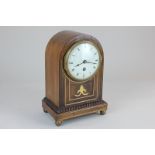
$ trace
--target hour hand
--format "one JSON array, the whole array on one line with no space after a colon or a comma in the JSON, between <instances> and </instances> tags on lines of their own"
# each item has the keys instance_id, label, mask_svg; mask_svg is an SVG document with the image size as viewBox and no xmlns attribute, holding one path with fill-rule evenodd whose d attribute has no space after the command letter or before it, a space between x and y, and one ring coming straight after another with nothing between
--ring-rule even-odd
<instances>
[{"instance_id":1,"label":"hour hand","mask_svg":"<svg viewBox=\"0 0 155 155\"><path fill-rule=\"evenodd\" d=\"M78 64L75 66L73 67L81 66L79 65L83 64L83 62L79 64Z\"/></svg>"}]
</instances>

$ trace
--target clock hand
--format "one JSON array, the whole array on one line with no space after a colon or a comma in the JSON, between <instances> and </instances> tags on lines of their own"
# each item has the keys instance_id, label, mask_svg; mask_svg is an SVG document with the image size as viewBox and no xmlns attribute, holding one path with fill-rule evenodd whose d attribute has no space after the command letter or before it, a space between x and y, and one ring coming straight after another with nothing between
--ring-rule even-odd
<instances>
[{"instance_id":1,"label":"clock hand","mask_svg":"<svg viewBox=\"0 0 155 155\"><path fill-rule=\"evenodd\" d=\"M83 64L83 62L79 64L78 64L75 66L73 67L81 66L79 65Z\"/></svg>"},{"instance_id":2,"label":"clock hand","mask_svg":"<svg viewBox=\"0 0 155 155\"><path fill-rule=\"evenodd\" d=\"M85 60L83 60L83 62L79 64L78 64L75 66L73 67L81 66L79 65L84 64L88 62Z\"/></svg>"},{"instance_id":3,"label":"clock hand","mask_svg":"<svg viewBox=\"0 0 155 155\"><path fill-rule=\"evenodd\" d=\"M82 63L78 64L75 66L74 67L80 66L82 64L88 63L97 64L97 63L86 61L88 60L84 60Z\"/></svg>"},{"instance_id":4,"label":"clock hand","mask_svg":"<svg viewBox=\"0 0 155 155\"><path fill-rule=\"evenodd\" d=\"M86 61L86 63L88 63L97 64L97 63Z\"/></svg>"}]
</instances>

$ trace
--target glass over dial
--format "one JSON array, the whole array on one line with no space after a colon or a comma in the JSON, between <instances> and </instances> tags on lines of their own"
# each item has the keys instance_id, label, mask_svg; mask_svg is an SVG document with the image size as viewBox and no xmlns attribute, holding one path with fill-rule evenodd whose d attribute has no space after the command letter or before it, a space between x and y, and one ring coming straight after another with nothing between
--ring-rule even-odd
<instances>
[{"instance_id":1,"label":"glass over dial","mask_svg":"<svg viewBox=\"0 0 155 155\"><path fill-rule=\"evenodd\" d=\"M93 76L96 72L100 64L100 55L99 51L92 43L88 42L82 42L74 45L71 48L67 53L65 57L65 67L68 74L70 76L74 79L77 80L84 80L88 79Z\"/></svg>"}]
</instances>

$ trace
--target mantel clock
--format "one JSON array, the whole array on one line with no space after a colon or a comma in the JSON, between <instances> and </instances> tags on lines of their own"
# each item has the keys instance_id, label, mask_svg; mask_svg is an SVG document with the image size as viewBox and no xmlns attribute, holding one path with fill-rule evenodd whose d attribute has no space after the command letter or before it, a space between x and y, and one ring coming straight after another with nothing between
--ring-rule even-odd
<instances>
[{"instance_id":1,"label":"mantel clock","mask_svg":"<svg viewBox=\"0 0 155 155\"><path fill-rule=\"evenodd\" d=\"M105 114L107 108L107 104L102 98L102 87L103 75L104 55L102 47L99 41L95 38L89 35L81 33L70 31L62 31L53 36L49 42L46 48L45 59L45 72L46 90L45 97L42 101L42 105L44 112L48 112L55 120L55 124L58 126L62 124L63 121L72 118L93 113Z\"/></svg>"}]
</instances>

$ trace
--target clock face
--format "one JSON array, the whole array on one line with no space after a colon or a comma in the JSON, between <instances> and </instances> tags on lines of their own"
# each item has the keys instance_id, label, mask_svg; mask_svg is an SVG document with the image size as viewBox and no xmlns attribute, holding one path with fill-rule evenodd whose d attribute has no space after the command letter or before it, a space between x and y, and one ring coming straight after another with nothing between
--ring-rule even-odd
<instances>
[{"instance_id":1,"label":"clock face","mask_svg":"<svg viewBox=\"0 0 155 155\"><path fill-rule=\"evenodd\" d=\"M72 46L71 48L67 53L65 57L65 68L67 72L70 77L76 80L80 80L80 81L88 79L92 77L96 72L97 71L100 64L100 53L98 49L90 42L80 42L82 43L78 43Z\"/></svg>"}]
</instances>

